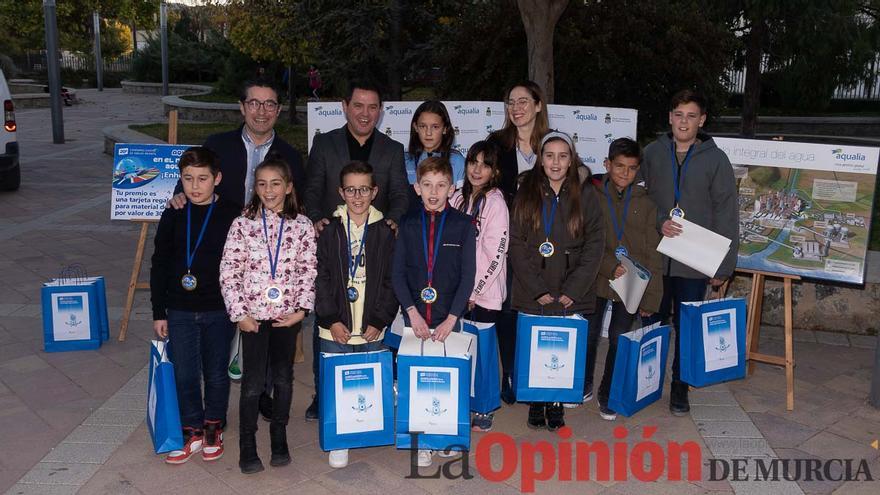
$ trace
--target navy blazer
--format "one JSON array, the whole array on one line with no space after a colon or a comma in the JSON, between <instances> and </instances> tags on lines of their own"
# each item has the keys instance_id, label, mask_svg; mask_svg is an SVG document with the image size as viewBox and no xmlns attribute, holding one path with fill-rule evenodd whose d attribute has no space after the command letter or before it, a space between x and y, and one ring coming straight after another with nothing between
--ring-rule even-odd
<instances>
[{"instance_id":1,"label":"navy blazer","mask_svg":"<svg viewBox=\"0 0 880 495\"><path fill-rule=\"evenodd\" d=\"M460 318L464 314L475 283L476 263L476 231L471 217L448 205L448 212L434 266L432 285L437 291L438 299L432 306L431 321L426 321L430 328L436 328L450 313ZM427 268L423 244L421 215L422 209L412 209L402 218L398 231L398 237L395 245L392 274L394 291L403 309L414 305L425 318L425 304L420 297L421 290L427 286ZM409 326L409 318L404 310L404 320Z\"/></svg>"},{"instance_id":2,"label":"navy blazer","mask_svg":"<svg viewBox=\"0 0 880 495\"><path fill-rule=\"evenodd\" d=\"M243 124L236 129L222 133L213 134L206 139L204 146L212 150L218 155L222 180L215 190L218 195L242 208L244 204L245 191L244 187L247 170L247 152L242 137ZM298 202L302 206L306 180L305 171L300 153L285 141L276 133L268 153L279 153L289 165Z\"/></svg>"}]
</instances>

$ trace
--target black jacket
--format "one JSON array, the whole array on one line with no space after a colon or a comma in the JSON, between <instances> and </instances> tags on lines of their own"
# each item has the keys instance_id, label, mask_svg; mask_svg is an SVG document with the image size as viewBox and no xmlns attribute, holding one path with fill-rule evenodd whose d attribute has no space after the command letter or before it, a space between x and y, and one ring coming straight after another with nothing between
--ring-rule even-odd
<instances>
[{"instance_id":1,"label":"black jacket","mask_svg":"<svg viewBox=\"0 0 880 495\"><path fill-rule=\"evenodd\" d=\"M504 147L500 138L499 130L489 135L487 140L497 145L498 153L499 168L501 173L500 182L500 188L503 192L509 208L512 207L514 197L517 190L518 168L518 164L515 147L509 148Z\"/></svg>"},{"instance_id":2,"label":"black jacket","mask_svg":"<svg viewBox=\"0 0 880 495\"><path fill-rule=\"evenodd\" d=\"M513 270L512 309L533 314L557 315L579 313L591 313L595 310L596 294L596 281L605 243L605 229L603 216L594 186L588 181L581 186L581 213L583 221L582 234L577 238L571 237L566 226L569 216L565 208L557 209L550 236L556 250L550 258L543 258L538 251L539 245L545 241L544 231L534 232L530 226L519 224L512 213L510 232L509 262ZM556 301L542 308L536 300L544 294L549 294L555 299L564 293L575 302L566 310ZM552 190L545 178L543 188L545 200L552 198ZM569 186L565 183L560 191L560 204L564 206Z\"/></svg>"},{"instance_id":3,"label":"black jacket","mask_svg":"<svg viewBox=\"0 0 880 495\"><path fill-rule=\"evenodd\" d=\"M218 154L222 178L221 182L215 189L220 196L238 205L240 210L244 205L244 193L245 176L247 172L247 152L242 137L243 124L234 130L209 136L203 145ZM279 153L288 164L290 168L295 191L300 205L302 206L306 180L306 174L300 153L276 134L268 153ZM178 182L177 193L181 186Z\"/></svg>"},{"instance_id":4,"label":"black jacket","mask_svg":"<svg viewBox=\"0 0 880 495\"><path fill-rule=\"evenodd\" d=\"M356 329L352 329L352 316L346 294L349 278L347 257L349 256L347 247L348 241L346 227L339 218L335 217L324 229L318 239L317 247L318 269L316 284L315 312L318 325L329 329L332 324L342 322L352 333L358 333ZM395 238L393 232L383 219L369 224L368 239L364 248L366 260L366 291L364 303L363 331L369 325L382 330L394 320L399 306L392 287L392 263Z\"/></svg>"}]
</instances>

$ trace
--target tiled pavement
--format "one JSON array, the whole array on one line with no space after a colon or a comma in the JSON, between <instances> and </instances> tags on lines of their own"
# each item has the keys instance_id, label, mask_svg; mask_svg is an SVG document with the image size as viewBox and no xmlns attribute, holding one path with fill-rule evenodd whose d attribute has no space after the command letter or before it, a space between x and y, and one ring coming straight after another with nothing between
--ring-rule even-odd
<instances>
[{"instance_id":1,"label":"tiled pavement","mask_svg":"<svg viewBox=\"0 0 880 495\"><path fill-rule=\"evenodd\" d=\"M294 464L246 478L237 471L237 431L226 432L227 455L214 465L196 459L182 466L167 466L153 453L142 421L150 318L146 294L139 294L127 343L109 342L97 351L43 354L39 305L39 283L53 276L63 265L78 262L107 279L112 331L115 335L137 229L132 225L109 221L108 156L101 155L100 128L112 124L158 120L160 109L157 96L122 96L116 89L100 95L93 91L80 92L85 104L66 109L67 145L51 145L47 109L19 111L25 182L20 192L0 194L0 353L0 489L14 493L220 493L494 493L519 492L521 463L505 483L488 482L477 473L474 450L469 457L472 480L409 479L409 453L388 447L353 451L350 467L333 471L317 446L316 426L301 420L311 394L309 363L296 365L297 382L289 434ZM595 401L566 414L576 440L614 444L613 427L624 426L629 432L624 441L630 450L642 439L643 427L657 427L651 439L659 443L695 441L701 448L703 461L737 458L826 459L865 459L873 476L880 476L880 460L869 444L880 436L880 413L866 404L876 338L807 332L796 333L796 409L785 412L783 371L777 368L759 365L755 374L745 380L692 392L692 415L682 418L671 417L663 400L632 417L609 423L598 418ZM878 493L879 482L794 482L710 481L709 466L702 466L701 480L641 482L631 477L626 481L561 481L557 473L536 485L536 492L618 493ZM496 430L512 435L519 443L546 440L558 444L559 435L525 429L526 406L503 407L497 415ZM780 352L780 329L766 328L761 350ZM238 385L233 385L229 423L236 425ZM265 458L269 447L265 426L257 438ZM490 456L496 468L500 465L498 448ZM474 445L485 435L473 434Z\"/></svg>"}]
</instances>

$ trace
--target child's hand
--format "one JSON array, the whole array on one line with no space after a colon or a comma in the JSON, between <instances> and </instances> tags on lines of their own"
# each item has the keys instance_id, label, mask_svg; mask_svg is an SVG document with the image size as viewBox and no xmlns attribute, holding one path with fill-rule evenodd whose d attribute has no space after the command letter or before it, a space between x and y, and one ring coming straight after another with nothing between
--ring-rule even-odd
<instances>
[{"instance_id":1,"label":"child's hand","mask_svg":"<svg viewBox=\"0 0 880 495\"><path fill-rule=\"evenodd\" d=\"M237 324L240 331L254 333L258 332L259 328L259 324L256 320L249 316L247 316Z\"/></svg>"},{"instance_id":2,"label":"child's hand","mask_svg":"<svg viewBox=\"0 0 880 495\"><path fill-rule=\"evenodd\" d=\"M314 223L314 229L317 237L319 236L325 226L329 224L329 220L325 218L322 218Z\"/></svg>"},{"instance_id":3,"label":"child's hand","mask_svg":"<svg viewBox=\"0 0 880 495\"><path fill-rule=\"evenodd\" d=\"M668 219L662 224L661 231L662 234L667 237L676 237L682 233L682 226L670 219Z\"/></svg>"},{"instance_id":4,"label":"child's hand","mask_svg":"<svg viewBox=\"0 0 880 495\"><path fill-rule=\"evenodd\" d=\"M640 309L639 308L639 313L641 317L646 318L650 317L654 314L650 312Z\"/></svg>"},{"instance_id":5,"label":"child's hand","mask_svg":"<svg viewBox=\"0 0 880 495\"><path fill-rule=\"evenodd\" d=\"M408 312L410 319L410 323L414 333L419 339L425 340L431 337L430 331L427 324L414 306Z\"/></svg>"},{"instance_id":6,"label":"child's hand","mask_svg":"<svg viewBox=\"0 0 880 495\"><path fill-rule=\"evenodd\" d=\"M381 333L382 331L372 326L368 326L363 336L366 341L371 342L376 341Z\"/></svg>"},{"instance_id":7,"label":"child's hand","mask_svg":"<svg viewBox=\"0 0 880 495\"><path fill-rule=\"evenodd\" d=\"M168 327L167 320L153 320L153 328L156 335L161 339L166 339L168 336Z\"/></svg>"},{"instance_id":8,"label":"child's hand","mask_svg":"<svg viewBox=\"0 0 880 495\"><path fill-rule=\"evenodd\" d=\"M537 301L540 305L545 306L554 302L554 299L548 294L544 294L544 295L537 299Z\"/></svg>"},{"instance_id":9,"label":"child's hand","mask_svg":"<svg viewBox=\"0 0 880 495\"><path fill-rule=\"evenodd\" d=\"M351 333L343 323L337 322L332 324L330 328L331 335L335 343L342 344L347 344L351 337Z\"/></svg>"},{"instance_id":10,"label":"child's hand","mask_svg":"<svg viewBox=\"0 0 880 495\"><path fill-rule=\"evenodd\" d=\"M295 312L276 319L272 326L277 328L282 327L290 327L302 321L305 317L305 310L300 310Z\"/></svg>"},{"instance_id":11,"label":"child's hand","mask_svg":"<svg viewBox=\"0 0 880 495\"><path fill-rule=\"evenodd\" d=\"M616 279L623 276L626 272L626 269L620 264L618 264L615 268L613 275L613 278Z\"/></svg>"},{"instance_id":12,"label":"child's hand","mask_svg":"<svg viewBox=\"0 0 880 495\"><path fill-rule=\"evenodd\" d=\"M558 298L558 302L565 308L566 308L570 307L573 303L574 302L571 298L564 294L563 294Z\"/></svg>"},{"instance_id":13,"label":"child's hand","mask_svg":"<svg viewBox=\"0 0 880 495\"><path fill-rule=\"evenodd\" d=\"M475 302L473 300L469 300L468 302L467 309L468 312L471 312L475 306Z\"/></svg>"},{"instance_id":14,"label":"child's hand","mask_svg":"<svg viewBox=\"0 0 880 495\"><path fill-rule=\"evenodd\" d=\"M448 335L451 333L455 326L458 318L450 314L435 330L431 337L433 341L444 342Z\"/></svg>"}]
</instances>

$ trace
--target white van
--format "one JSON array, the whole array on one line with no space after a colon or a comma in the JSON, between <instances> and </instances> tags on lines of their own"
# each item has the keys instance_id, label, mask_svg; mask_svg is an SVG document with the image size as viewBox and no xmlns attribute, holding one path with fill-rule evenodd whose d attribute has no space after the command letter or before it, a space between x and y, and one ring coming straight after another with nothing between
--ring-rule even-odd
<instances>
[{"instance_id":1,"label":"white van","mask_svg":"<svg viewBox=\"0 0 880 495\"><path fill-rule=\"evenodd\" d=\"M20 172L19 151L16 133L17 128L14 111L14 106L4 73L0 69L0 102L2 102L4 121L3 127L0 131L0 190L17 190L20 185Z\"/></svg>"}]
</instances>

